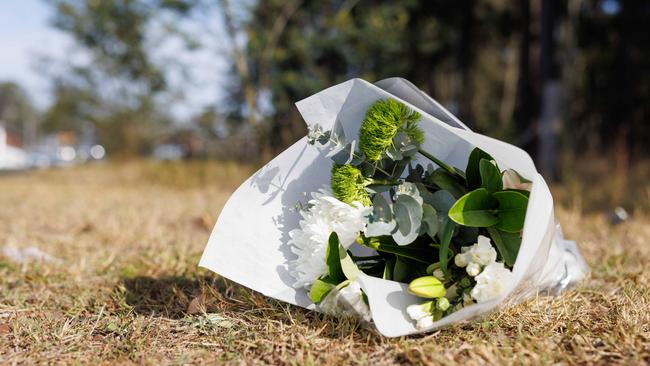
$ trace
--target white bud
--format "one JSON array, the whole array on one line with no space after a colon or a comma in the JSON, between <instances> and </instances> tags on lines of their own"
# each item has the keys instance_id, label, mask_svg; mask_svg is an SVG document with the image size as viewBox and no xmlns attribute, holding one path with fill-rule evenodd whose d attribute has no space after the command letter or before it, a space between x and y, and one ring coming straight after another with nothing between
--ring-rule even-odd
<instances>
[{"instance_id":1,"label":"white bud","mask_svg":"<svg viewBox=\"0 0 650 366\"><path fill-rule=\"evenodd\" d=\"M440 281L444 281L444 273L441 269L437 269L433 271L432 275L440 280Z\"/></svg>"},{"instance_id":2,"label":"white bud","mask_svg":"<svg viewBox=\"0 0 650 366\"><path fill-rule=\"evenodd\" d=\"M442 311L446 311L450 306L450 303L448 299L444 297L437 299L437 308Z\"/></svg>"},{"instance_id":3,"label":"white bud","mask_svg":"<svg viewBox=\"0 0 650 366\"><path fill-rule=\"evenodd\" d=\"M455 256L454 261L457 267L466 267L468 264L468 259L466 254L464 253L460 253Z\"/></svg>"},{"instance_id":4,"label":"white bud","mask_svg":"<svg viewBox=\"0 0 650 366\"><path fill-rule=\"evenodd\" d=\"M468 274L469 275L473 277L478 276L481 271L480 265L476 263L472 262L467 265L466 270Z\"/></svg>"}]
</instances>

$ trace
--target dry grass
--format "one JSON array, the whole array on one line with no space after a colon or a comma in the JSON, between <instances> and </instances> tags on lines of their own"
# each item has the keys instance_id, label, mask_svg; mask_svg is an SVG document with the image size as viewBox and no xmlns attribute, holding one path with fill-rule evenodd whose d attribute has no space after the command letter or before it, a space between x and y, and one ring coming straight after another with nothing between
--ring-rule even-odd
<instances>
[{"instance_id":1,"label":"dry grass","mask_svg":"<svg viewBox=\"0 0 650 366\"><path fill-rule=\"evenodd\" d=\"M0 246L28 247L33 245L61 259L63 263L32 262L18 265L0 256L0 363L181 364L197 363L334 364L344 363L377 364L543 364L554 363L581 364L650 364L650 217L640 211L627 223L612 227L600 214L581 215L579 210L561 207L556 210L568 237L577 239L593 271L592 277L578 288L557 298L540 298L495 314L477 322L458 325L426 336L386 339L352 321L334 319L268 299L201 269L196 265L219 210L232 190L250 172L232 165L197 163L189 166L137 162L124 165L93 166L0 177Z\"/></svg>"}]
</instances>

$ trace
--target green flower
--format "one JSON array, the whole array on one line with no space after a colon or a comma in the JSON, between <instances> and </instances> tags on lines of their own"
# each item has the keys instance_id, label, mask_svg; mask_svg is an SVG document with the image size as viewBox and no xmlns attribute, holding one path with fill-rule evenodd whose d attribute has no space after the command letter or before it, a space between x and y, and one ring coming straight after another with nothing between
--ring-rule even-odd
<instances>
[{"instance_id":1,"label":"green flower","mask_svg":"<svg viewBox=\"0 0 650 366\"><path fill-rule=\"evenodd\" d=\"M420 145L424 140L424 136L422 131L417 124L420 118L420 113L410 110L406 105L393 99L377 100L367 111L359 133L359 148L365 155L369 161L374 161L379 160L383 152L387 150L393 143L393 139L399 131L404 131L408 136Z\"/></svg>"},{"instance_id":2,"label":"green flower","mask_svg":"<svg viewBox=\"0 0 650 366\"><path fill-rule=\"evenodd\" d=\"M367 181L358 168L348 164L342 165L334 164L331 173L331 186L335 197L341 201L350 204L355 201L359 202L365 206L371 206L371 201L369 195L365 188Z\"/></svg>"}]
</instances>

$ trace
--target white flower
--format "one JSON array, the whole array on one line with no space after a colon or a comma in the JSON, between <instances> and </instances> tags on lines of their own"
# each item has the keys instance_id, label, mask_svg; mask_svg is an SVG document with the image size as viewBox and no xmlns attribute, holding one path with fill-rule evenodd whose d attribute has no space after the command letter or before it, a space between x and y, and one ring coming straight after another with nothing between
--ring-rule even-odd
<instances>
[{"instance_id":1,"label":"white flower","mask_svg":"<svg viewBox=\"0 0 650 366\"><path fill-rule=\"evenodd\" d=\"M497 262L493 262L485 267L479 275L475 277L476 281L476 285L471 292L471 297L480 303L486 301L496 298L502 294L507 288L512 280L512 272L504 267L503 263Z\"/></svg>"},{"instance_id":2,"label":"white flower","mask_svg":"<svg viewBox=\"0 0 650 366\"><path fill-rule=\"evenodd\" d=\"M474 262L472 262L467 265L466 270L469 276L474 277L478 275L481 271L481 267L478 263Z\"/></svg>"},{"instance_id":3,"label":"white flower","mask_svg":"<svg viewBox=\"0 0 650 366\"><path fill-rule=\"evenodd\" d=\"M466 267L473 263L483 267L495 261L497 257L496 251L492 245L490 239L482 235L479 235L477 243L470 246L462 247L461 249L461 253L457 254L454 259L456 265L460 267ZM469 267L468 272L469 274Z\"/></svg>"},{"instance_id":4,"label":"white flower","mask_svg":"<svg viewBox=\"0 0 650 366\"><path fill-rule=\"evenodd\" d=\"M423 318L431 315L432 300L421 304L417 304L409 305L406 309L408 316L413 320L417 321Z\"/></svg>"},{"instance_id":5,"label":"white flower","mask_svg":"<svg viewBox=\"0 0 650 366\"><path fill-rule=\"evenodd\" d=\"M429 315L431 316L424 317L418 320L416 324L416 328L419 330L422 330L430 328L433 326L434 320L433 316Z\"/></svg>"},{"instance_id":6,"label":"white flower","mask_svg":"<svg viewBox=\"0 0 650 366\"><path fill-rule=\"evenodd\" d=\"M509 169L504 171L502 175L502 179L503 189L516 189L530 191L532 187L532 183L528 181L524 181L524 180L515 170Z\"/></svg>"},{"instance_id":7,"label":"white flower","mask_svg":"<svg viewBox=\"0 0 650 366\"><path fill-rule=\"evenodd\" d=\"M299 223L299 228L289 232L291 251L299 257L289 262L290 273L297 280L293 287L302 287L309 288L316 279L327 273L327 267L325 262L326 250L330 233L336 232L342 245L347 248L354 243L360 231L364 230L368 220L367 217L373 208L357 205L353 206L344 203L333 197L328 191L322 189L318 192L312 193L312 199L308 203L312 206L307 210L301 212L302 218Z\"/></svg>"},{"instance_id":8,"label":"white flower","mask_svg":"<svg viewBox=\"0 0 650 366\"><path fill-rule=\"evenodd\" d=\"M337 316L345 316L356 317L368 322L371 320L371 315L370 310L363 298L363 293L359 284L357 281L352 281L350 284L339 290L334 289L320 302L318 306L323 312Z\"/></svg>"}]
</instances>

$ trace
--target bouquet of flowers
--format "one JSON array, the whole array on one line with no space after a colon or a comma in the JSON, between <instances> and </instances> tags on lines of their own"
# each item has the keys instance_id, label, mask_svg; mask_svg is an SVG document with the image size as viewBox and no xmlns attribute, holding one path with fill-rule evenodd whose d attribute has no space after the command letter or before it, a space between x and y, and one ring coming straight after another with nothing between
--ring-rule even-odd
<instances>
[{"instance_id":1,"label":"bouquet of flowers","mask_svg":"<svg viewBox=\"0 0 650 366\"><path fill-rule=\"evenodd\" d=\"M587 270L575 243L564 240L553 218L552 197L527 154L512 146L474 133L432 99L403 79L388 79L373 85L355 78L297 103L309 127L308 135L268 164L241 186L225 206L202 258L201 265L272 297L339 316L354 316L374 324L383 335L396 336L426 331L487 312L500 305L521 300L540 291L556 293L583 278Z\"/></svg>"}]
</instances>

